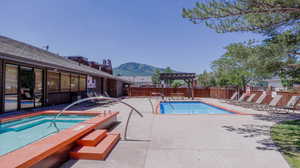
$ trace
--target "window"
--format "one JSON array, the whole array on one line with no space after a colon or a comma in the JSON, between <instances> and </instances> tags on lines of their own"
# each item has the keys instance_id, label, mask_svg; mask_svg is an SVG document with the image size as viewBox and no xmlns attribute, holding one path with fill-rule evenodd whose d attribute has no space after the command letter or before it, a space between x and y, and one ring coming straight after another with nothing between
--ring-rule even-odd
<instances>
[{"instance_id":1,"label":"window","mask_svg":"<svg viewBox=\"0 0 300 168\"><path fill-rule=\"evenodd\" d=\"M5 75L5 94L17 94L18 82L18 67L14 65L6 64Z\"/></svg>"},{"instance_id":2,"label":"window","mask_svg":"<svg viewBox=\"0 0 300 168\"><path fill-rule=\"evenodd\" d=\"M71 91L78 91L79 89L79 75L73 74L71 76Z\"/></svg>"},{"instance_id":3,"label":"window","mask_svg":"<svg viewBox=\"0 0 300 168\"><path fill-rule=\"evenodd\" d=\"M18 66L9 64L6 64L5 71L5 112L15 110L17 110L18 106L18 98L17 94L18 88Z\"/></svg>"},{"instance_id":4,"label":"window","mask_svg":"<svg viewBox=\"0 0 300 168\"><path fill-rule=\"evenodd\" d=\"M70 91L70 73L61 73L61 91L66 92Z\"/></svg>"},{"instance_id":5,"label":"window","mask_svg":"<svg viewBox=\"0 0 300 168\"><path fill-rule=\"evenodd\" d=\"M60 87L60 82L59 73L57 72L47 71L47 79L48 91L51 92L56 92L60 91L59 85Z\"/></svg>"},{"instance_id":6,"label":"window","mask_svg":"<svg viewBox=\"0 0 300 168\"><path fill-rule=\"evenodd\" d=\"M86 89L86 76L80 76L80 91L85 91Z\"/></svg>"},{"instance_id":7,"label":"window","mask_svg":"<svg viewBox=\"0 0 300 168\"><path fill-rule=\"evenodd\" d=\"M35 87L34 92L37 93L41 93L43 89L43 83L42 85L43 78L43 74L41 69L37 69L33 70L35 71Z\"/></svg>"},{"instance_id":8,"label":"window","mask_svg":"<svg viewBox=\"0 0 300 168\"><path fill-rule=\"evenodd\" d=\"M40 69L36 69L34 70L35 72L35 86L34 93L35 91L34 95L35 97L34 99L35 103L35 107L39 107L43 105L43 71Z\"/></svg>"}]
</instances>

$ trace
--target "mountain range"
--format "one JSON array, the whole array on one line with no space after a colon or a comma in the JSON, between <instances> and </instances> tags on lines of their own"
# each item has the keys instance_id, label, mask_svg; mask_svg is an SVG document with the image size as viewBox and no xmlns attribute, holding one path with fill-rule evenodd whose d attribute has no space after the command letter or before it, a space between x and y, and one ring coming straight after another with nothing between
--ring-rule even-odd
<instances>
[{"instance_id":1,"label":"mountain range","mask_svg":"<svg viewBox=\"0 0 300 168\"><path fill-rule=\"evenodd\" d=\"M127 63L121 64L120 66L113 68L113 73L114 75L123 76L152 76L155 72L156 69L159 69L162 73L165 69L166 68L161 68L150 65L133 62L129 62ZM177 72L176 70L175 72Z\"/></svg>"}]
</instances>

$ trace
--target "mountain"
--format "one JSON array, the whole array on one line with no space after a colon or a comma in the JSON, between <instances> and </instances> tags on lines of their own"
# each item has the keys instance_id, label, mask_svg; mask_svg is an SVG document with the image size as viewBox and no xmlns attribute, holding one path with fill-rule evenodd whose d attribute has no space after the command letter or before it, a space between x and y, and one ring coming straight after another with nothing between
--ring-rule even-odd
<instances>
[{"instance_id":1,"label":"mountain","mask_svg":"<svg viewBox=\"0 0 300 168\"><path fill-rule=\"evenodd\" d=\"M154 66L143 64L138 63L134 62L130 62L121 65L115 68L113 68L113 71L114 75L129 76L152 76L157 68L158 69L161 71L164 71L164 68L159 68ZM177 72L176 70L175 72Z\"/></svg>"}]
</instances>

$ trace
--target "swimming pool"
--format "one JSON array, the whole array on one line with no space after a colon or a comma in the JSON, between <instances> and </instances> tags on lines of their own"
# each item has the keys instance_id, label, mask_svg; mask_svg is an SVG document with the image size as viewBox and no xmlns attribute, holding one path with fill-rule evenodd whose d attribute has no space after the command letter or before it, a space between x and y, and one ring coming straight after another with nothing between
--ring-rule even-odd
<instances>
[{"instance_id":1,"label":"swimming pool","mask_svg":"<svg viewBox=\"0 0 300 168\"><path fill-rule=\"evenodd\" d=\"M160 113L163 114L235 114L232 112L230 112L220 108L216 107L200 102L161 102L160 105Z\"/></svg>"},{"instance_id":2,"label":"swimming pool","mask_svg":"<svg viewBox=\"0 0 300 168\"><path fill-rule=\"evenodd\" d=\"M55 116L56 115L39 115L32 117L28 117L4 123L0 123L0 156L15 150L32 143L40 139L47 137L56 133L56 127L48 127ZM61 115L56 121L57 125L60 130L63 130L72 126L76 124L91 118L95 116L81 115Z\"/></svg>"}]
</instances>

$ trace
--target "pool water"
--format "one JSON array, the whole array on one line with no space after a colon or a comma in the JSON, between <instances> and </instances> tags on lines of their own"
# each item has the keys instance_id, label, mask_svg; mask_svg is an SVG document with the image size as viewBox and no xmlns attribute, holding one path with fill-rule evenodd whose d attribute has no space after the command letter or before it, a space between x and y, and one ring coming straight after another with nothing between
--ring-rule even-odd
<instances>
[{"instance_id":1,"label":"pool water","mask_svg":"<svg viewBox=\"0 0 300 168\"><path fill-rule=\"evenodd\" d=\"M207 104L199 102L161 102L160 105L160 110L161 114L233 114L233 113Z\"/></svg>"},{"instance_id":2,"label":"pool water","mask_svg":"<svg viewBox=\"0 0 300 168\"><path fill-rule=\"evenodd\" d=\"M46 137L56 133L56 129L54 126L48 127L55 116L56 115L40 115L32 117L28 117L16 120L10 122L0 123L0 156L10 152L32 143L38 140ZM56 119L56 123L59 129L63 130L72 126L80 122L84 121L93 117L94 116L76 115L62 115Z\"/></svg>"}]
</instances>

